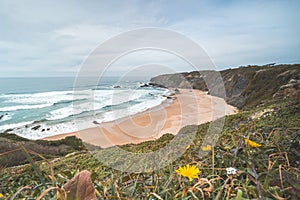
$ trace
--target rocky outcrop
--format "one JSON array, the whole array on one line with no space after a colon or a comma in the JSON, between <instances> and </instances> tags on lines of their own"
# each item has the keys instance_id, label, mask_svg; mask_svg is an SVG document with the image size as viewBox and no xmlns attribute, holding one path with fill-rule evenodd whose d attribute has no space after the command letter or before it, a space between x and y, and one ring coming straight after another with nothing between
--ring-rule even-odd
<instances>
[{"instance_id":1,"label":"rocky outcrop","mask_svg":"<svg viewBox=\"0 0 300 200\"><path fill-rule=\"evenodd\" d=\"M284 85L283 85L279 88L278 92L276 92L273 96L274 98L283 97L290 97L298 99L300 102L300 80L291 79L288 84Z\"/></svg>"},{"instance_id":2,"label":"rocky outcrop","mask_svg":"<svg viewBox=\"0 0 300 200\"><path fill-rule=\"evenodd\" d=\"M253 107L268 99L272 98L279 90L279 93L297 93L298 90L296 85L287 85L292 78L294 81L300 80L300 64L296 64L294 65L277 65L255 66L250 66L224 70L220 72L226 93L226 97L225 98L228 103L241 109L249 107ZM215 85L210 83L210 88L208 89L207 85L208 81L214 81L216 78L216 71L196 71L194 72L162 75L155 77L150 80L151 83L161 85L172 88L192 88L207 91L212 95L219 94L220 88L213 87Z\"/></svg>"},{"instance_id":3,"label":"rocky outcrop","mask_svg":"<svg viewBox=\"0 0 300 200\"><path fill-rule=\"evenodd\" d=\"M147 83L145 84L140 86L141 88L145 87L148 88L146 87L159 88L167 88L167 87L163 85L150 82L151 83Z\"/></svg>"}]
</instances>

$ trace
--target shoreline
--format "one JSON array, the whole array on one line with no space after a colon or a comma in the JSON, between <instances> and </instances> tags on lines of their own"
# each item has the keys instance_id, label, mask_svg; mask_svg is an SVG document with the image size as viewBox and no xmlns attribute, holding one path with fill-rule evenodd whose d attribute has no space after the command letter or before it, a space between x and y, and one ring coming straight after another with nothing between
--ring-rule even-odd
<instances>
[{"instance_id":1,"label":"shoreline","mask_svg":"<svg viewBox=\"0 0 300 200\"><path fill-rule=\"evenodd\" d=\"M180 93L174 95L174 99L170 104L168 99L159 105L139 113L112 121L99 123L97 127L90 128L74 132L66 133L43 138L43 140L57 140L62 139L68 136L75 136L87 143L104 148L118 145L131 144L131 143L135 144L160 138L163 134L170 133L176 135L182 127L189 125L206 123L221 117L237 113L237 109L233 106L229 105L221 98L208 95L204 92L199 90L184 89L180 89Z\"/></svg>"}]
</instances>

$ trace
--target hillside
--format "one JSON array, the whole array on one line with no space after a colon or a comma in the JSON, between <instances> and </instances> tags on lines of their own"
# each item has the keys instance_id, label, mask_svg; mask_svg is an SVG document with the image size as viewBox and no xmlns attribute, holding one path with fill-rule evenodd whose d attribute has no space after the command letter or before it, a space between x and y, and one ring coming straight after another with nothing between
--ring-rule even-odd
<instances>
[{"instance_id":1,"label":"hillside","mask_svg":"<svg viewBox=\"0 0 300 200\"><path fill-rule=\"evenodd\" d=\"M144 142L136 145L132 144L95 151L86 151L80 140L72 138L54 143L28 140L17 137L12 134L0 134L0 141L9 141L17 147L21 144L30 150L26 153L22 151L26 159L30 153L29 164L25 164L24 159L19 162L24 165L9 167L4 167L15 165L12 148L6 153L1 150L0 155L1 162L0 171L0 194L4 195L4 199L37 199L40 195L41 199L52 199L55 195L55 191L60 194L60 199L65 199L63 195L69 197L69 193L62 189L64 184L71 180L80 171L87 170L91 173L91 186L85 195L95 194L98 199L211 199L234 199L238 200L249 199L300 199L300 145L300 108L299 65L281 65L279 66L264 67L254 66L226 70L221 72L227 93L227 102L239 106L242 110L237 114L226 117L221 136L213 147L202 145L210 123L185 127L180 130L179 135L183 135L193 132L197 133L189 146L181 146L185 149L185 153L165 167L144 173L133 173L114 170L100 162L98 158L107 159L112 157L111 151L123 150L137 154L156 151L170 144L176 136L167 134L155 141ZM182 74L164 75L153 78L151 82L169 87L187 88L190 82L193 88L207 90L198 72L192 72ZM178 168L188 164L196 166L200 171L198 176L191 181L177 172ZM112 164L116 167L131 158L126 156L114 160L116 161ZM131 163L136 168L150 161L143 159ZM167 154L161 159L155 160L158 164L164 160L173 158L171 154ZM54 146L58 146L63 150L60 155L52 151ZM229 166L236 169L236 173L228 173ZM256 146L247 142L244 138L248 138L257 144ZM47 156L46 148L51 150L52 154ZM81 192L85 186L79 184L78 188ZM186 76L186 80L181 78Z\"/></svg>"},{"instance_id":2,"label":"hillside","mask_svg":"<svg viewBox=\"0 0 300 200\"><path fill-rule=\"evenodd\" d=\"M224 70L220 72L224 85L226 93L226 101L230 104L241 109L253 107L266 101L273 98L273 96L281 89L280 95L284 95L284 90L293 90L296 92L289 91L288 94L297 96L300 100L300 96L298 88L300 87L300 67L299 63L294 65L286 65L264 66L250 66ZM195 72L162 75L155 77L150 80L151 83L173 88L191 88L206 91L208 90L203 77L210 77L214 78L215 74L213 71L199 71L201 72L193 71Z\"/></svg>"}]
</instances>

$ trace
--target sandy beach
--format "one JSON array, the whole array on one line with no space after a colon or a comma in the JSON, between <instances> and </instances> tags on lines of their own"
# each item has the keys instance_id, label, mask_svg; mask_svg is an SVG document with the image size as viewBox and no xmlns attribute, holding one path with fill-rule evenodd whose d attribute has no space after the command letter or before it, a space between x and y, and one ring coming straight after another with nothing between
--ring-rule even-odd
<instances>
[{"instance_id":1,"label":"sandy beach","mask_svg":"<svg viewBox=\"0 0 300 200\"><path fill-rule=\"evenodd\" d=\"M57 140L73 135L81 139L85 142L105 148L112 146L133 143L139 143L145 141L154 140L167 133L176 134L183 127L187 125L200 124L211 121L226 115L230 115L237 112L236 108L227 104L223 99L208 95L204 92L197 90L181 89L179 94L173 96L173 102L167 105L165 103L159 106L136 115L109 122L105 122L101 123L96 127L69 133L43 138L46 140Z\"/></svg>"}]
</instances>

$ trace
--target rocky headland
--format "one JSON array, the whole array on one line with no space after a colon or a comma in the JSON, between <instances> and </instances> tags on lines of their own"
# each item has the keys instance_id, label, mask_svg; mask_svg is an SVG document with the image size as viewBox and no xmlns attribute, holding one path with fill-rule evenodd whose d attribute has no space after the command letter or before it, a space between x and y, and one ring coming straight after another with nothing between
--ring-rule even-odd
<instances>
[{"instance_id":1,"label":"rocky headland","mask_svg":"<svg viewBox=\"0 0 300 200\"><path fill-rule=\"evenodd\" d=\"M299 89L300 75L300 64L295 64L293 65L278 65L256 66L256 65L223 70L220 74L223 80L224 86L226 93L226 101L230 104L240 109L243 109L255 106L275 97L290 95L300 99ZM150 85L161 85L165 87L176 88L191 88L209 92L205 80L206 77L214 79L215 71L193 71L195 72L160 75L155 77L150 80ZM209 88L213 90L215 88Z\"/></svg>"}]
</instances>

